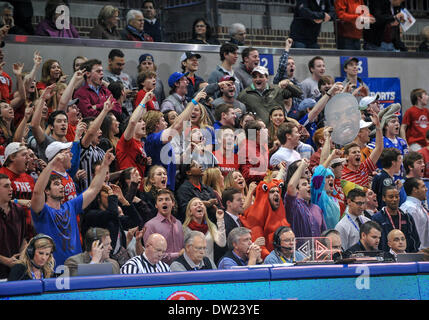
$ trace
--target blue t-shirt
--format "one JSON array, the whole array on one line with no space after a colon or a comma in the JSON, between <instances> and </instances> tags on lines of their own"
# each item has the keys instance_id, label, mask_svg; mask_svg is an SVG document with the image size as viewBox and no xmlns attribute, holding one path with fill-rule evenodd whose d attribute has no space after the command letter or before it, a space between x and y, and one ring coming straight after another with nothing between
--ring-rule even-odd
<instances>
[{"instance_id":1,"label":"blue t-shirt","mask_svg":"<svg viewBox=\"0 0 429 320\"><path fill-rule=\"evenodd\" d=\"M317 124L315 121L311 122L308 121L308 114L307 112L299 121L299 123L304 126L307 130L309 132L310 136L305 142L305 143L310 145L316 148L312 138L315 132L318 128L317 129Z\"/></svg>"},{"instance_id":2,"label":"blue t-shirt","mask_svg":"<svg viewBox=\"0 0 429 320\"><path fill-rule=\"evenodd\" d=\"M170 190L174 191L175 187L175 183L176 167L173 149L168 141L167 143L162 143L161 136L164 130L156 133L152 133L147 136L146 141L144 148L147 156L151 157L152 161L152 165L161 165L165 167L167 171L168 180L167 184Z\"/></svg>"},{"instance_id":3,"label":"blue t-shirt","mask_svg":"<svg viewBox=\"0 0 429 320\"><path fill-rule=\"evenodd\" d=\"M37 233L42 233L50 236L54 240L56 248L54 255L56 266L63 265L66 259L82 252L78 226L77 223L77 215L83 211L82 205L83 203L83 194L62 204L59 210L53 208L45 204L41 212L37 214L31 209L32 219Z\"/></svg>"}]
</instances>

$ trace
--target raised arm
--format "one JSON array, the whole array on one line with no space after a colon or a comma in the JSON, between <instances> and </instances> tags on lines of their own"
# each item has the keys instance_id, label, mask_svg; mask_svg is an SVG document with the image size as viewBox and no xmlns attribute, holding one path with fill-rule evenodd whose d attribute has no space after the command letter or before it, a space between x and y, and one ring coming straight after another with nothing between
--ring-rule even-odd
<instances>
[{"instance_id":1,"label":"raised arm","mask_svg":"<svg viewBox=\"0 0 429 320\"><path fill-rule=\"evenodd\" d=\"M42 116L42 110L45 102L51 98L54 94L53 90L56 86L56 84L52 84L42 91L41 97L39 98L35 104L35 108L31 123L32 128L32 132L38 144L40 144L44 141L45 137L44 132L40 125Z\"/></svg>"},{"instance_id":2,"label":"raised arm","mask_svg":"<svg viewBox=\"0 0 429 320\"><path fill-rule=\"evenodd\" d=\"M337 82L328 90L327 94L323 95L316 104L311 110L308 115L308 122L310 123L314 121L320 113L321 112L322 112L330 98L337 94L338 93L343 89L343 87L342 83L338 82Z\"/></svg>"},{"instance_id":3,"label":"raised arm","mask_svg":"<svg viewBox=\"0 0 429 320\"><path fill-rule=\"evenodd\" d=\"M331 134L333 130L333 128L331 127L325 127L323 132L324 136L324 143L322 147L320 159L319 164L323 164L329 156L330 155L331 143Z\"/></svg>"},{"instance_id":4,"label":"raised arm","mask_svg":"<svg viewBox=\"0 0 429 320\"><path fill-rule=\"evenodd\" d=\"M22 119L20 123L16 129L13 139L14 142L22 142L24 135L26 126L28 122L33 114L34 110L34 108L29 105L27 105L25 109L24 117Z\"/></svg>"},{"instance_id":5,"label":"raised arm","mask_svg":"<svg viewBox=\"0 0 429 320\"><path fill-rule=\"evenodd\" d=\"M34 53L33 60L34 62L33 67L29 74L27 74L24 78L24 85L26 89L33 81L35 81L35 77L36 73L42 62L42 58L39 51L36 50Z\"/></svg>"},{"instance_id":6,"label":"raised arm","mask_svg":"<svg viewBox=\"0 0 429 320\"><path fill-rule=\"evenodd\" d=\"M186 121L190 119L194 106L198 103L200 99L205 99L207 95L204 89L202 89L195 97L195 98L192 100L196 102L196 104L191 101L188 104L184 111L178 116L170 127L164 130L161 136L161 140L165 143L169 142L174 136L175 131L179 133L180 134L181 133L183 129L183 125L184 121Z\"/></svg>"},{"instance_id":7,"label":"raised arm","mask_svg":"<svg viewBox=\"0 0 429 320\"><path fill-rule=\"evenodd\" d=\"M100 168L100 170L96 176L93 179L90 185L87 190L83 192L83 196L82 209L84 209L95 199L97 195L100 191L104 183L110 165L115 158L112 152L112 149L109 149L106 153Z\"/></svg>"},{"instance_id":8,"label":"raised arm","mask_svg":"<svg viewBox=\"0 0 429 320\"><path fill-rule=\"evenodd\" d=\"M146 103L147 103L152 100L154 96L153 90L152 90L148 92L147 93L136 107L133 112L130 118L127 126L123 134L124 134L124 138L127 142L128 141L134 136L134 133L135 127L137 123L146 112Z\"/></svg>"},{"instance_id":9,"label":"raised arm","mask_svg":"<svg viewBox=\"0 0 429 320\"><path fill-rule=\"evenodd\" d=\"M63 162L65 155L59 152L47 165L43 170L39 176L35 185L31 200L31 209L37 214L42 211L45 203L45 194L44 192L49 180L52 171L55 165Z\"/></svg>"},{"instance_id":10,"label":"raised arm","mask_svg":"<svg viewBox=\"0 0 429 320\"><path fill-rule=\"evenodd\" d=\"M287 64L289 55L289 51L293 43L293 41L291 38L287 38L285 42L285 48L283 53L281 57L280 56L279 64L276 75L275 76L273 80L273 84L277 84L282 80L286 78L287 78Z\"/></svg>"},{"instance_id":11,"label":"raised arm","mask_svg":"<svg viewBox=\"0 0 429 320\"><path fill-rule=\"evenodd\" d=\"M74 90L78 88L81 84L84 78L83 75L83 71L79 70L74 73L72 78L64 91L58 104L57 110L61 110L66 111L68 103L72 98Z\"/></svg>"},{"instance_id":12,"label":"raised arm","mask_svg":"<svg viewBox=\"0 0 429 320\"><path fill-rule=\"evenodd\" d=\"M377 162L384 148L383 135L381 126L378 115L373 111L371 111L371 115L370 116L372 121L376 127L376 136L375 147L372 151L369 157L373 163L374 164Z\"/></svg>"},{"instance_id":13,"label":"raised arm","mask_svg":"<svg viewBox=\"0 0 429 320\"><path fill-rule=\"evenodd\" d=\"M287 194L292 196L296 196L298 183L304 172L307 167L308 169L309 163L308 159L304 158L303 158L300 163L300 164L295 172L292 176L287 186Z\"/></svg>"},{"instance_id":14,"label":"raised arm","mask_svg":"<svg viewBox=\"0 0 429 320\"><path fill-rule=\"evenodd\" d=\"M112 110L113 106L113 98L114 97L110 96L109 97L104 103L103 109L91 124L88 129L81 141L81 144L83 148L88 148L90 144L96 135L101 126L104 119L108 113L108 112Z\"/></svg>"},{"instance_id":15,"label":"raised arm","mask_svg":"<svg viewBox=\"0 0 429 320\"><path fill-rule=\"evenodd\" d=\"M26 93L23 80L22 73L24 65L23 63L14 63L13 66L13 72L15 75L17 80L17 84L18 94L15 98L11 100L10 104L11 106L14 110L22 104L26 99Z\"/></svg>"}]
</instances>

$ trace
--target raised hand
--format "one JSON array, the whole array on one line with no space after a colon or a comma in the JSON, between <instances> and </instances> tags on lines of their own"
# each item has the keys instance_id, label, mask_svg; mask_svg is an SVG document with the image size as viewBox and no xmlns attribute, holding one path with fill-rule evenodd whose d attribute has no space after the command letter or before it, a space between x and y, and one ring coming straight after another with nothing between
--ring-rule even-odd
<instances>
[{"instance_id":1,"label":"raised hand","mask_svg":"<svg viewBox=\"0 0 429 320\"><path fill-rule=\"evenodd\" d=\"M14 63L13 66L13 73L14 73L16 77L18 77L22 76L22 73L24 65L23 63Z\"/></svg>"},{"instance_id":2,"label":"raised hand","mask_svg":"<svg viewBox=\"0 0 429 320\"><path fill-rule=\"evenodd\" d=\"M285 51L287 51L288 52L292 46L293 43L293 39L291 38L287 38L285 44Z\"/></svg>"},{"instance_id":3,"label":"raised hand","mask_svg":"<svg viewBox=\"0 0 429 320\"><path fill-rule=\"evenodd\" d=\"M104 111L109 112L113 109L113 97L111 94L105 102L104 101L103 109Z\"/></svg>"},{"instance_id":4,"label":"raised hand","mask_svg":"<svg viewBox=\"0 0 429 320\"><path fill-rule=\"evenodd\" d=\"M80 140L85 132L86 132L87 128L87 124L85 122L81 121L77 123L75 134L75 141Z\"/></svg>"},{"instance_id":5,"label":"raised hand","mask_svg":"<svg viewBox=\"0 0 429 320\"><path fill-rule=\"evenodd\" d=\"M99 241L101 240L97 240L92 243L91 254L92 259L91 261L95 263L100 263L101 261L102 256L103 252L103 244Z\"/></svg>"},{"instance_id":6,"label":"raised hand","mask_svg":"<svg viewBox=\"0 0 429 320\"><path fill-rule=\"evenodd\" d=\"M105 156L103 160L102 164L106 166L110 166L110 165L113 161L115 158L115 157L112 152L113 150L113 148L110 148L110 149L106 151Z\"/></svg>"},{"instance_id":7,"label":"raised hand","mask_svg":"<svg viewBox=\"0 0 429 320\"><path fill-rule=\"evenodd\" d=\"M39 66L42 62L42 55L41 57L40 52L36 50L34 53L33 57L33 61L36 66Z\"/></svg>"}]
</instances>

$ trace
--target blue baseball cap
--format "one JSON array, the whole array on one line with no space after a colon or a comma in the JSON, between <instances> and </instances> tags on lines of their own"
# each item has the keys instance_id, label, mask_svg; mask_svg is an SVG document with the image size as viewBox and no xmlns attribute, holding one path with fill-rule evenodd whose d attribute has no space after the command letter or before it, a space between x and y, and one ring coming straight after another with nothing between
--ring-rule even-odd
<instances>
[{"instance_id":1,"label":"blue baseball cap","mask_svg":"<svg viewBox=\"0 0 429 320\"><path fill-rule=\"evenodd\" d=\"M188 73L173 72L175 73L171 74L168 80L168 83L171 88L173 88L175 83L181 79L183 77L188 75L190 73L186 72Z\"/></svg>"},{"instance_id":2,"label":"blue baseball cap","mask_svg":"<svg viewBox=\"0 0 429 320\"><path fill-rule=\"evenodd\" d=\"M307 98L303 100L302 100L298 107L298 110L301 111L305 111L309 108L313 108L316 103L317 102L313 99L311 98Z\"/></svg>"}]
</instances>

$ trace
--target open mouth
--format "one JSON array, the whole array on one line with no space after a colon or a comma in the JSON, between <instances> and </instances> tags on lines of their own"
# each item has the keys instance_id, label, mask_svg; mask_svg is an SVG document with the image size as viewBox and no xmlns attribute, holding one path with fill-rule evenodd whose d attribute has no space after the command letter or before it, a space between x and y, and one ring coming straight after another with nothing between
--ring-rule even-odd
<instances>
[{"instance_id":1,"label":"open mouth","mask_svg":"<svg viewBox=\"0 0 429 320\"><path fill-rule=\"evenodd\" d=\"M168 208L168 206L167 205L163 205L162 208L163 210L167 210Z\"/></svg>"},{"instance_id":2,"label":"open mouth","mask_svg":"<svg viewBox=\"0 0 429 320\"><path fill-rule=\"evenodd\" d=\"M166 185L167 181L168 180L164 179L162 181L161 179L161 183L164 187Z\"/></svg>"}]
</instances>

